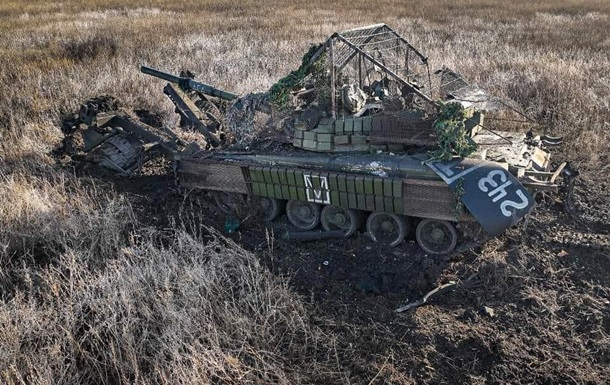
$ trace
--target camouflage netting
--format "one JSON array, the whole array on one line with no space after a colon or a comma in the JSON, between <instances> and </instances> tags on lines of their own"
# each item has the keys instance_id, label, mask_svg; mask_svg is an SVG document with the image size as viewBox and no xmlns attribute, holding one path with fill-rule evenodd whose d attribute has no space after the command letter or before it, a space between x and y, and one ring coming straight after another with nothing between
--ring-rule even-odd
<instances>
[{"instance_id":1,"label":"camouflage netting","mask_svg":"<svg viewBox=\"0 0 610 385\"><path fill-rule=\"evenodd\" d=\"M306 54L302 58L300 67L286 76L282 78L271 87L269 91L271 104L277 109L281 110L292 106L292 92L305 87L306 80L309 76L317 89L321 81L328 86L328 79L326 75L327 66L325 56L325 54L320 55L311 65L309 62L314 55L322 46L322 44L317 45L312 45Z\"/></svg>"},{"instance_id":2,"label":"camouflage netting","mask_svg":"<svg viewBox=\"0 0 610 385\"><path fill-rule=\"evenodd\" d=\"M471 154L476 150L476 145L468 135L465 126L465 121L468 117L466 111L462 105L458 103L444 103L439 101L440 107L437 117L433 125L436 130L438 149L430 153L434 159L443 160L450 160L454 157L466 157Z\"/></svg>"},{"instance_id":3,"label":"camouflage netting","mask_svg":"<svg viewBox=\"0 0 610 385\"><path fill-rule=\"evenodd\" d=\"M286 76L277 81L267 92L246 94L235 100L228 106L225 115L226 126L238 147L247 147L258 139L263 139L268 135L262 135L268 130L279 130L293 111L295 102L294 92L309 87L315 90L314 100L318 102L316 109L324 108L330 104L330 89L325 54L320 55L314 63L309 63L314 54L320 49L321 45L311 45L309 50L302 58L300 67ZM271 113L264 123L257 115L257 111L266 110Z\"/></svg>"},{"instance_id":4,"label":"camouflage netting","mask_svg":"<svg viewBox=\"0 0 610 385\"><path fill-rule=\"evenodd\" d=\"M229 106L225 114L226 125L236 144L241 147L245 147L252 143L255 139L259 137L261 132L265 127L256 120L256 113L258 109L269 104L269 92L263 93L255 93L247 94L233 101Z\"/></svg>"}]
</instances>

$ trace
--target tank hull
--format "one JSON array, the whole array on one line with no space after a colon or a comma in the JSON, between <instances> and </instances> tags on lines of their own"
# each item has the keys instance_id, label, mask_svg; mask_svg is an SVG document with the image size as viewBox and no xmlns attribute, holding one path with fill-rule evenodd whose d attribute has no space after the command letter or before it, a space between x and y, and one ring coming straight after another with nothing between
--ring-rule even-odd
<instances>
[{"instance_id":1,"label":"tank hull","mask_svg":"<svg viewBox=\"0 0 610 385\"><path fill-rule=\"evenodd\" d=\"M256 197L309 202L322 205L330 205L367 212L382 212L420 218L430 218L452 221L473 221L472 216L465 210L460 210L459 199L444 181L429 167L424 164L425 158L421 156L374 154L347 155L319 154L265 154L251 155L220 154L201 158L186 158L177 161L178 180L184 188L238 193Z\"/></svg>"}]
</instances>

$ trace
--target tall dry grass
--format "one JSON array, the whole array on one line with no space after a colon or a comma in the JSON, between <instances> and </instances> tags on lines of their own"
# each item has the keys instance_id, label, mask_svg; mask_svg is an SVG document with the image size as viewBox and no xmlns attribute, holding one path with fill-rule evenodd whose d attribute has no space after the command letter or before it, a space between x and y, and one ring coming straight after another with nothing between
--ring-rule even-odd
<instances>
[{"instance_id":1,"label":"tall dry grass","mask_svg":"<svg viewBox=\"0 0 610 385\"><path fill-rule=\"evenodd\" d=\"M336 354L322 340L336 341L337 335L324 335L311 324L301 299L289 291L283 279L271 276L252 255L218 238L196 239L178 228L162 234L137 224L125 199L57 167L49 154L61 138L59 119L89 97L112 93L127 105L160 112L166 125L176 124L173 107L161 92L162 82L138 73L141 63L175 73L188 68L202 81L238 93L267 89L274 81L296 67L309 44L321 42L333 32L360 25L386 22L429 56L433 69L446 65L495 94L514 99L525 112L542 123L540 130L567 138L564 154L584 168L596 169L607 162L610 113L609 3L604 0L531 1L453 0L424 2L368 1L313 1L302 4L286 1L221 0L217 1L79 1L64 2L5 1L0 4L0 337L0 377L4 383L350 383L350 375L341 372ZM410 375L397 369L393 375L399 383L414 383ZM360 368L373 365L370 380L384 363L354 362Z\"/></svg>"},{"instance_id":2,"label":"tall dry grass","mask_svg":"<svg viewBox=\"0 0 610 385\"><path fill-rule=\"evenodd\" d=\"M19 290L10 298L5 298L0 309L0 337L2 344L0 359L0 377L3 383L16 384L134 383L139 384L200 383L252 384L289 384L315 381L320 375L315 372L323 366L314 361L302 362L320 342L322 335L309 321L302 304L284 283L259 264L254 256L235 245L215 237L204 243L183 232L169 235L152 232L141 234L136 242L117 251L108 249L96 255L107 260L103 267L91 268L89 260L93 251L88 247L68 248L55 257L53 263L43 269L24 269Z\"/></svg>"}]
</instances>

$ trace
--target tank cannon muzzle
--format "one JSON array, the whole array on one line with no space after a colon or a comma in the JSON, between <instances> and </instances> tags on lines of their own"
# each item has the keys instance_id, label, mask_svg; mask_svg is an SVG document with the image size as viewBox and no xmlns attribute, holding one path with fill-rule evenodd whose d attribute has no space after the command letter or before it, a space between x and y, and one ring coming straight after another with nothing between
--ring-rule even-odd
<instances>
[{"instance_id":1,"label":"tank cannon muzzle","mask_svg":"<svg viewBox=\"0 0 610 385\"><path fill-rule=\"evenodd\" d=\"M236 99L238 96L232 93L218 89L205 83L198 82L190 78L177 76L145 66L141 66L141 72L167 81L171 83L178 84L180 88L186 91L193 90L207 95L216 97L230 101Z\"/></svg>"}]
</instances>

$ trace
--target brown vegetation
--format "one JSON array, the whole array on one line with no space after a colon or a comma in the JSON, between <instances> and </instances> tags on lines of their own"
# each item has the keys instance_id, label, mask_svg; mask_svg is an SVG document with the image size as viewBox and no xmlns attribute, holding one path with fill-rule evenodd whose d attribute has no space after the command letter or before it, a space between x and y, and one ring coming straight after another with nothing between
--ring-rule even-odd
<instances>
[{"instance_id":1,"label":"brown vegetation","mask_svg":"<svg viewBox=\"0 0 610 385\"><path fill-rule=\"evenodd\" d=\"M160 112L165 125L176 124L173 107L161 92L162 83L137 72L141 63L176 73L188 69L202 81L238 93L265 89L296 66L310 43L319 43L334 31L377 22L388 23L429 56L432 68L450 67L494 94L511 98L549 134L567 136L563 155L585 171L584 180L595 184L607 169L610 134L610 37L610 4L604 0L537 1L445 0L427 2L313 1L302 4L286 1L109 1L4 1L0 7L0 383L16 383L381 383L607 383L610 345L610 276L607 250L595 251L577 245L564 260L555 256L562 246L553 236L570 221L567 217L541 209L526 237L514 231L453 263L439 281L479 273L483 286L473 294L455 293L437 306L424 307L403 317L387 312L401 300L361 293L353 296L349 310L344 296L310 304L280 277L270 273L257 258L280 253L271 246L255 255L216 235L191 217L161 229L151 229L133 213L132 203L103 182L73 175L73 170L57 166L50 152L61 140L60 119L89 97L105 94L117 96L128 106ZM469 309L488 303L503 314L490 320ZM608 205L608 195L585 189L602 203ZM607 223L600 223L602 237L610 234Z\"/></svg>"}]
</instances>

